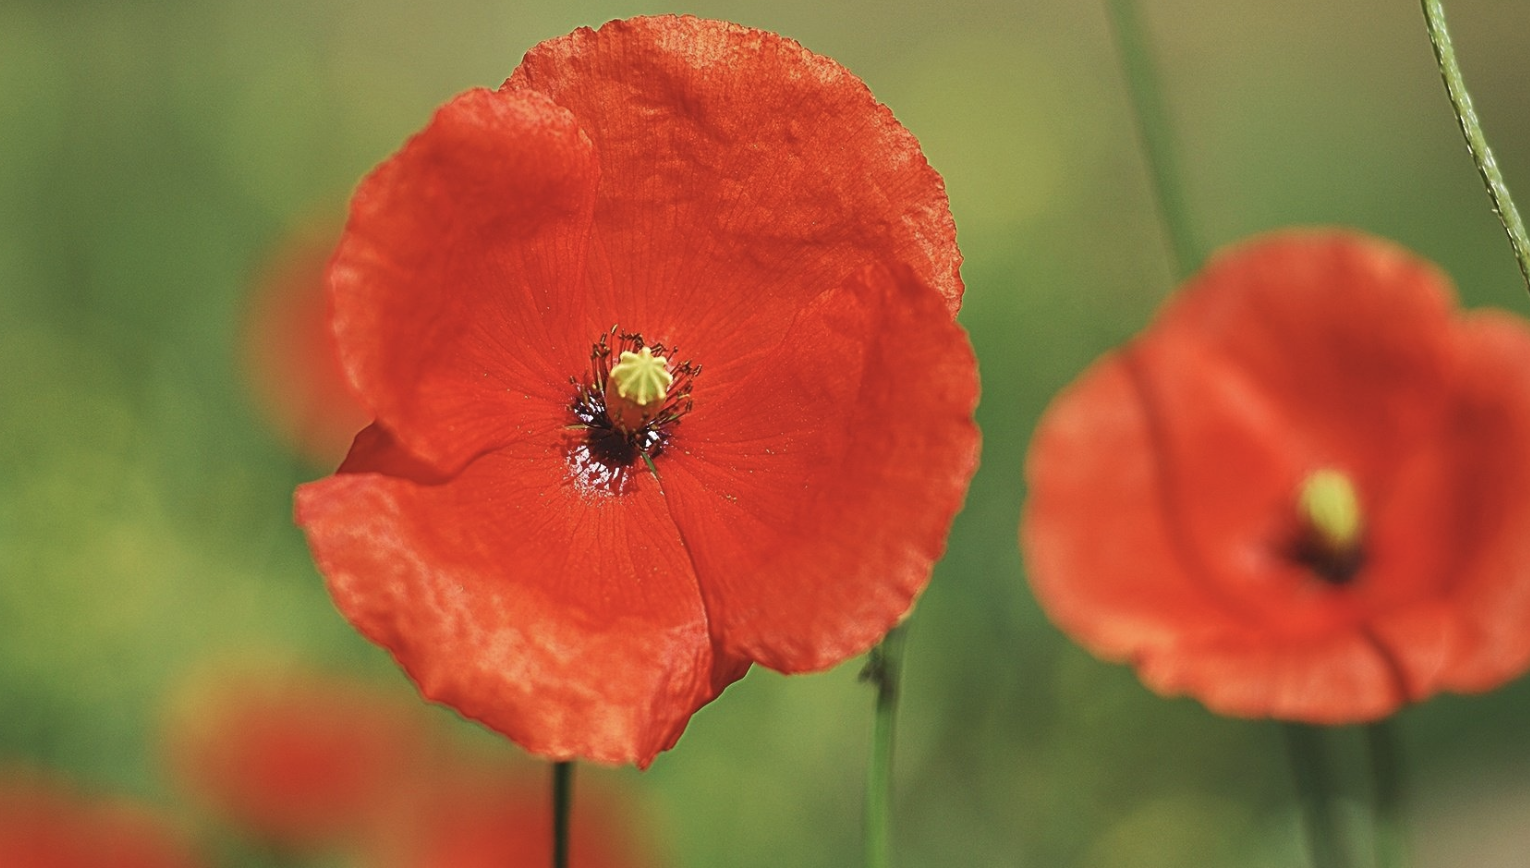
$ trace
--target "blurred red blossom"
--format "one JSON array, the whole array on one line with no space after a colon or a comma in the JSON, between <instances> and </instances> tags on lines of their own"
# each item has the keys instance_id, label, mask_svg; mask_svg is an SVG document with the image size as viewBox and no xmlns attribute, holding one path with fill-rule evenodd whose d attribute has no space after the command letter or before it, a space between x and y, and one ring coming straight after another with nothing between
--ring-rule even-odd
<instances>
[{"instance_id":1,"label":"blurred red blossom","mask_svg":"<svg viewBox=\"0 0 1530 868\"><path fill-rule=\"evenodd\" d=\"M349 389L335 352L334 339L328 328L324 271L339 234L334 228L306 227L290 234L279 243L258 273L250 292L242 328L242 362L258 405L273 430L287 446L318 467L333 468L343 459L356 433L371 421Z\"/></svg>"},{"instance_id":2,"label":"blurred red blossom","mask_svg":"<svg viewBox=\"0 0 1530 868\"><path fill-rule=\"evenodd\" d=\"M428 783L395 804L400 813L376 842L378 868L541 868L551 862L551 809L544 769L533 781L524 772L496 763L470 769L459 764L434 770ZM653 868L653 846L613 794L587 782L579 784L578 804L572 808L569 843L571 864L584 868Z\"/></svg>"},{"instance_id":3,"label":"blurred red blossom","mask_svg":"<svg viewBox=\"0 0 1530 868\"><path fill-rule=\"evenodd\" d=\"M1484 692L1520 674L1530 665L1530 408L1530 328L1500 311L1456 312L1448 279L1430 264L1387 242L1342 230L1276 233L1226 250L1172 299L1143 334L1099 360L1051 404L1035 435L1026 467L1030 493L1021 530L1032 587L1054 622L1103 658L1130 660L1149 687L1166 694L1188 693L1220 713L1334 724L1374 720L1440 691Z\"/></svg>"},{"instance_id":4,"label":"blurred red blossom","mask_svg":"<svg viewBox=\"0 0 1530 868\"><path fill-rule=\"evenodd\" d=\"M8 868L194 868L200 864L178 831L153 812L125 800L87 797L66 784L37 772L12 770L0 775L0 864Z\"/></svg>"},{"instance_id":5,"label":"blurred red blossom","mask_svg":"<svg viewBox=\"0 0 1530 868\"><path fill-rule=\"evenodd\" d=\"M219 818L248 835L283 849L303 850L340 845L368 832L396 794L414 785L417 770L433 758L418 708L352 680L315 674L225 674L216 681L190 687L171 716L166 739L171 768L184 788Z\"/></svg>"},{"instance_id":6,"label":"blurred red blossom","mask_svg":"<svg viewBox=\"0 0 1530 868\"><path fill-rule=\"evenodd\" d=\"M338 475L299 489L296 512L338 607L362 633L390 650L425 694L497 729L537 754L645 764L677 740L691 714L757 662L787 673L825 668L866 650L908 612L938 558L976 462L976 368L968 341L951 317L960 302L959 254L943 185L912 137L849 71L777 35L719 22L669 16L616 22L535 46L502 89L464 92L360 186L328 282L343 365L376 424L360 436Z\"/></svg>"}]
</instances>

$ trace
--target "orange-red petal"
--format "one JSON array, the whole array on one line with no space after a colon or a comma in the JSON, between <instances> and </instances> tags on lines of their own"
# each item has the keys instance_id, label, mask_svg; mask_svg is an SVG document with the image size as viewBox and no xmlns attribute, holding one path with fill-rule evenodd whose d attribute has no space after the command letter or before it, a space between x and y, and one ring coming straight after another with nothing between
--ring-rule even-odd
<instances>
[{"instance_id":1,"label":"orange-red petal","mask_svg":"<svg viewBox=\"0 0 1530 868\"><path fill-rule=\"evenodd\" d=\"M1522 319L1500 312L1472 312L1457 323L1455 334L1462 360L1448 434L1458 495L1446 504L1455 511L1457 541L1444 608L1451 614L1436 676L1438 689L1477 693L1494 687L1530 669L1530 533L1530 451L1530 333ZM1406 648L1406 624L1398 624L1393 648Z\"/></svg>"},{"instance_id":2,"label":"orange-red petal","mask_svg":"<svg viewBox=\"0 0 1530 868\"><path fill-rule=\"evenodd\" d=\"M242 336L242 361L252 389L268 422L287 445L318 467L333 468L343 458L354 435L371 421L354 397L339 365L327 316L326 269L337 240L333 226L299 232L283 240L261 272L249 298Z\"/></svg>"},{"instance_id":3,"label":"orange-red petal","mask_svg":"<svg viewBox=\"0 0 1530 868\"><path fill-rule=\"evenodd\" d=\"M679 426L672 449L660 469L668 506L692 557L720 647L784 672L822 669L865 650L906 614L927 581L976 465L979 436L972 416L978 393L975 363L963 330L943 316L941 301L908 270L867 269L803 307L783 341L734 383L697 395L698 409Z\"/></svg>"},{"instance_id":4,"label":"orange-red petal","mask_svg":"<svg viewBox=\"0 0 1530 868\"><path fill-rule=\"evenodd\" d=\"M847 69L777 34L680 15L613 21L596 31L583 29L533 48L505 85L511 90L541 93L571 112L596 145L602 173L585 291L620 324L681 348L724 377L754 349L768 349L779 342L797 308L870 263L905 263L956 312L962 292L954 224L943 184L912 137Z\"/></svg>"},{"instance_id":5,"label":"orange-red petal","mask_svg":"<svg viewBox=\"0 0 1530 868\"><path fill-rule=\"evenodd\" d=\"M540 776L534 781L492 763L488 768L454 768L434 776L422 789L406 795L399 805L400 814L380 838L373 863L383 868L542 868L552 860L551 804ZM647 868L656 864L630 810L593 780L580 781L577 808L571 812L568 844L571 863L586 868Z\"/></svg>"},{"instance_id":6,"label":"orange-red petal","mask_svg":"<svg viewBox=\"0 0 1530 868\"><path fill-rule=\"evenodd\" d=\"M634 474L620 495L578 478L563 431L541 431L541 437L484 454L446 483L428 484L367 471L368 464L387 468L392 443L373 443L376 454L349 461L349 472L304 486L298 493L298 521L307 529L316 560L342 613L367 637L389 649L426 695L506 734L527 749L544 756L645 764L677 740L690 715L745 672L748 663L714 653L695 574L654 481L643 470Z\"/></svg>"},{"instance_id":7,"label":"orange-red petal","mask_svg":"<svg viewBox=\"0 0 1530 868\"><path fill-rule=\"evenodd\" d=\"M334 677L220 670L216 679L187 692L171 722L167 738L172 768L184 788L224 823L257 840L291 852L319 850L356 841L396 792L411 783L417 767L429 762L424 726L415 705L401 704L358 683Z\"/></svg>"},{"instance_id":8,"label":"orange-red petal","mask_svg":"<svg viewBox=\"0 0 1530 868\"><path fill-rule=\"evenodd\" d=\"M9 868L188 868L203 864L193 854L182 834L148 808L122 800L109 800L83 796L65 784L32 772L10 771L0 776L0 863Z\"/></svg>"},{"instance_id":9,"label":"orange-red petal","mask_svg":"<svg viewBox=\"0 0 1530 868\"><path fill-rule=\"evenodd\" d=\"M567 403L567 377L583 369L592 336L581 291L585 248L599 171L590 141L569 113L536 93L478 90L466 92L439 109L429 125L362 182L353 199L349 221L329 271L333 323L344 365L368 410L417 457L449 473L489 448L526 436L526 408Z\"/></svg>"}]
</instances>

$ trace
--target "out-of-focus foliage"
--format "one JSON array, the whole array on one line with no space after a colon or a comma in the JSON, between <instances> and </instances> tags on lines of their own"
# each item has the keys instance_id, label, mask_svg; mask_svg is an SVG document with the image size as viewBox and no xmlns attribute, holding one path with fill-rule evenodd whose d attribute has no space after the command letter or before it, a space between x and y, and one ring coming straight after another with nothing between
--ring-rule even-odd
<instances>
[{"instance_id":1,"label":"out-of-focus foliage","mask_svg":"<svg viewBox=\"0 0 1530 868\"><path fill-rule=\"evenodd\" d=\"M188 675L220 656L262 654L342 669L408 694L387 656L357 638L332 609L289 516L292 486L326 471L289 454L264 421L241 369L238 333L252 284L289 232L339 217L349 188L456 91L500 82L534 42L615 17L676 10L646 2L183 0L5 0L0 3L0 756L174 807L159 742L164 704ZM1154 698L1125 669L1096 662L1047 625L1026 589L1015 544L1025 443L1044 402L1098 353L1141 327L1170 284L1167 262L1102 8L1074 0L848 0L842 3L701 0L683 10L779 31L851 67L920 139L947 180L967 260L964 314L983 366L984 463L911 632L898 760L900 865L1285 866L1301 858L1281 745L1272 725L1217 719L1190 701ZM1183 154L1192 218L1206 248L1282 224L1349 224L1396 239L1445 266L1469 303L1530 310L1510 255L1453 125L1415 5L1381 0L1269 4L1144 0ZM589 772L629 779L679 866L838 866L855 863L871 697L852 666L793 680L757 671L696 717L684 739L648 772ZM1530 682L1482 697L1441 699L1402 714L1419 865L1517 866L1528 844L1521 819L1530 809ZM1509 0L1457 0L1449 11L1467 77L1511 184L1530 197L1529 6ZM1345 768L1356 810L1366 796L1360 766ZM1344 731L1334 743L1358 757L1359 736ZM493 743L467 723L462 737Z\"/></svg>"}]
</instances>

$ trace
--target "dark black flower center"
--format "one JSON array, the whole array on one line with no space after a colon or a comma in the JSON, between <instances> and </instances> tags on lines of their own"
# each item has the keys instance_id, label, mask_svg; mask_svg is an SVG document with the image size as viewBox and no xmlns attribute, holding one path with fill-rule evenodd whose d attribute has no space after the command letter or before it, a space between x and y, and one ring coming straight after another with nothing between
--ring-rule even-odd
<instances>
[{"instance_id":1,"label":"dark black flower center","mask_svg":"<svg viewBox=\"0 0 1530 868\"><path fill-rule=\"evenodd\" d=\"M1304 534L1298 538L1288 551L1288 556L1318 578L1331 585L1340 586L1349 584L1365 564L1365 546L1357 544L1348 548L1336 549L1309 535Z\"/></svg>"}]
</instances>

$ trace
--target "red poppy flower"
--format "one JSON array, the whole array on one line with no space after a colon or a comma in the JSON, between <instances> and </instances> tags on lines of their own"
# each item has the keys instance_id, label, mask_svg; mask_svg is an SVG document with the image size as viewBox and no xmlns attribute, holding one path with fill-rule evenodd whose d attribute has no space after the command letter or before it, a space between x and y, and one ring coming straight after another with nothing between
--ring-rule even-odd
<instances>
[{"instance_id":1,"label":"red poppy flower","mask_svg":"<svg viewBox=\"0 0 1530 868\"><path fill-rule=\"evenodd\" d=\"M1102 657L1130 660L1147 685L1165 694L1189 693L1220 713L1327 723L1367 722L1440 691L1485 691L1523 672L1530 661L1530 386L1530 332L1521 321L1498 312L1455 313L1448 279L1429 264L1388 243L1345 231L1274 234L1223 253L1173 299L1145 333L1100 360L1052 404L1038 427L1026 468L1031 492L1021 532L1033 589L1055 623Z\"/></svg>"},{"instance_id":2,"label":"red poppy flower","mask_svg":"<svg viewBox=\"0 0 1530 868\"><path fill-rule=\"evenodd\" d=\"M551 808L544 779L538 774L535 784L495 763L487 770L454 769L435 777L431 783L399 802L401 813L378 840L373 863L382 868L542 868L551 862ZM570 862L583 868L646 868L656 863L648 855L651 849L613 797L585 779L578 784L578 804L572 809L569 836Z\"/></svg>"},{"instance_id":3,"label":"red poppy flower","mask_svg":"<svg viewBox=\"0 0 1530 868\"><path fill-rule=\"evenodd\" d=\"M243 326L243 363L261 410L283 442L302 456L327 469L342 461L357 431L371 421L351 394L335 353L334 340L327 327L324 271L336 241L335 232L308 228L283 241L268 262L253 287Z\"/></svg>"},{"instance_id":4,"label":"red poppy flower","mask_svg":"<svg viewBox=\"0 0 1530 868\"><path fill-rule=\"evenodd\" d=\"M173 717L167 739L172 769L185 788L228 823L257 838L286 849L305 850L340 843L369 827L397 791L411 784L417 765L427 761L423 726L413 709L352 681L322 676L225 675L217 683L191 691Z\"/></svg>"},{"instance_id":5,"label":"red poppy flower","mask_svg":"<svg viewBox=\"0 0 1530 868\"><path fill-rule=\"evenodd\" d=\"M63 784L34 773L11 773L0 781L0 863L9 868L188 868L199 865L180 835L151 811L125 801L89 799Z\"/></svg>"},{"instance_id":6,"label":"red poppy flower","mask_svg":"<svg viewBox=\"0 0 1530 868\"><path fill-rule=\"evenodd\" d=\"M424 692L543 755L645 764L677 740L689 716L757 662L787 673L825 668L866 650L907 612L928 578L976 461L975 366L967 340L951 318L961 294L954 229L943 187L908 132L843 68L771 33L679 16L619 21L536 46L501 90L465 92L359 187L329 281L343 365L378 423L361 436L337 476L300 488L296 513L339 608L366 636L390 649Z\"/></svg>"}]
</instances>

